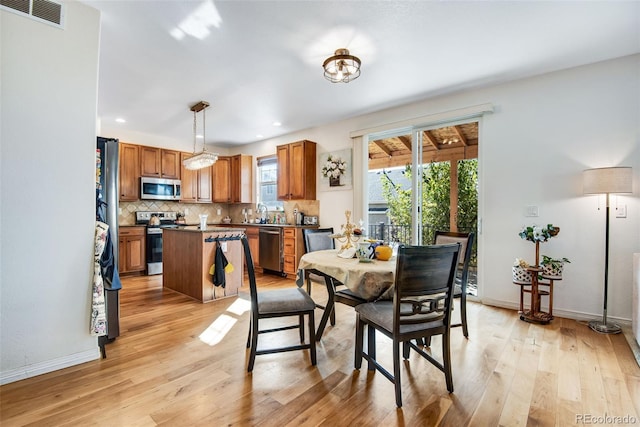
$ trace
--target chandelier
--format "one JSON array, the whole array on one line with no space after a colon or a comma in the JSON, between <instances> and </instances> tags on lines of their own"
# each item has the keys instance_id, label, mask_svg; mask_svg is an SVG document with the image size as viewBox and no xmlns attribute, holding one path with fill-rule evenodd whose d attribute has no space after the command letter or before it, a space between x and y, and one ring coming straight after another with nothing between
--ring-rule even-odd
<instances>
[{"instance_id":1,"label":"chandelier","mask_svg":"<svg viewBox=\"0 0 640 427\"><path fill-rule=\"evenodd\" d=\"M217 153L207 152L206 150L205 127L205 110L209 105L209 103L205 101L201 101L191 107L190 109L193 113L194 117L193 126L193 133L194 151L192 156L183 160L183 166L187 169L192 170L196 170L211 166L217 161L218 157ZM201 111L203 112L203 126L202 130L203 138L203 147L202 152L196 154L196 143L197 121L197 113Z\"/></svg>"},{"instance_id":2,"label":"chandelier","mask_svg":"<svg viewBox=\"0 0 640 427\"><path fill-rule=\"evenodd\" d=\"M323 64L325 78L333 83L347 83L354 80L360 76L360 70L361 62L359 58L351 55L348 49L342 48L337 50L336 50L334 55L326 59Z\"/></svg>"}]
</instances>

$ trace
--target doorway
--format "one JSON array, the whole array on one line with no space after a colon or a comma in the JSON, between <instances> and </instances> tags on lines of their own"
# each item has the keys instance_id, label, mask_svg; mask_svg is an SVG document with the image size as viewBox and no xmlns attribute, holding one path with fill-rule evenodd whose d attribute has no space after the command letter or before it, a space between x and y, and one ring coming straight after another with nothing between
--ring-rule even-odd
<instances>
[{"instance_id":1,"label":"doorway","mask_svg":"<svg viewBox=\"0 0 640 427\"><path fill-rule=\"evenodd\" d=\"M471 232L478 233L478 118L469 121L451 122L432 126L399 129L378 134L369 134L366 139L368 158L367 176L368 232L370 237L387 241L409 244L432 244L436 230ZM474 245L470 270L469 293L477 294L477 238Z\"/></svg>"}]
</instances>

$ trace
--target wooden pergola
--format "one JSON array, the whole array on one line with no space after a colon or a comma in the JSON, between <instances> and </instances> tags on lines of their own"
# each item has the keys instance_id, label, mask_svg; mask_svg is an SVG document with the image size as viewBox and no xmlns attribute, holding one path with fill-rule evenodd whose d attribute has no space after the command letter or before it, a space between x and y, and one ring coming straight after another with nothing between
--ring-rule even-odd
<instances>
[{"instance_id":1,"label":"wooden pergola","mask_svg":"<svg viewBox=\"0 0 640 427\"><path fill-rule=\"evenodd\" d=\"M453 232L458 230L456 222L458 201L457 174L457 160L478 158L478 122L464 124L423 131L422 135L423 141L422 153L423 163L440 162L449 161L451 165L450 187L450 228ZM411 134L384 139L370 141L368 147L368 170L401 167L412 163L412 149L413 143Z\"/></svg>"}]
</instances>

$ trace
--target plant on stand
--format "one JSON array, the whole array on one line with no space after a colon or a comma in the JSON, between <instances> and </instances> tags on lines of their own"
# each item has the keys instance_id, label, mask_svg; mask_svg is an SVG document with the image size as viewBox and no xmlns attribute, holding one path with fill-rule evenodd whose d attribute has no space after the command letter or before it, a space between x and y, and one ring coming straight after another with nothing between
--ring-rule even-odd
<instances>
[{"instance_id":1,"label":"plant on stand","mask_svg":"<svg viewBox=\"0 0 640 427\"><path fill-rule=\"evenodd\" d=\"M542 261L540 264L543 270L542 274L544 277L556 279L561 279L562 277L563 268L565 263L570 263L570 260L565 257L559 259L555 259L545 255L542 255Z\"/></svg>"},{"instance_id":2,"label":"plant on stand","mask_svg":"<svg viewBox=\"0 0 640 427\"><path fill-rule=\"evenodd\" d=\"M519 235L522 239L530 241L536 243L535 267L538 267L540 264L539 257L540 259L539 245L541 242L545 242L559 233L560 229L559 227L555 227L551 224L549 224L545 227L537 226L538 225L528 226L524 226L519 233Z\"/></svg>"}]
</instances>

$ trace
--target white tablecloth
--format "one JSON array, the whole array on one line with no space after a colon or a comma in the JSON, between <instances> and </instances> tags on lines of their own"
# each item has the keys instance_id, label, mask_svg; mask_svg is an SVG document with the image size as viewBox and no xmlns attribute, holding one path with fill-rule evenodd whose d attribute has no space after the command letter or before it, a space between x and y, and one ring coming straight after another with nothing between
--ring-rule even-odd
<instances>
[{"instance_id":1,"label":"white tablecloth","mask_svg":"<svg viewBox=\"0 0 640 427\"><path fill-rule=\"evenodd\" d=\"M332 277L345 285L356 294L370 301L378 299L391 299L396 267L396 258L394 257L387 261L378 260L376 259L369 263L362 263L356 258L345 259L338 256L338 250L324 250L307 253L302 256L299 263L299 270L314 269Z\"/></svg>"}]
</instances>

